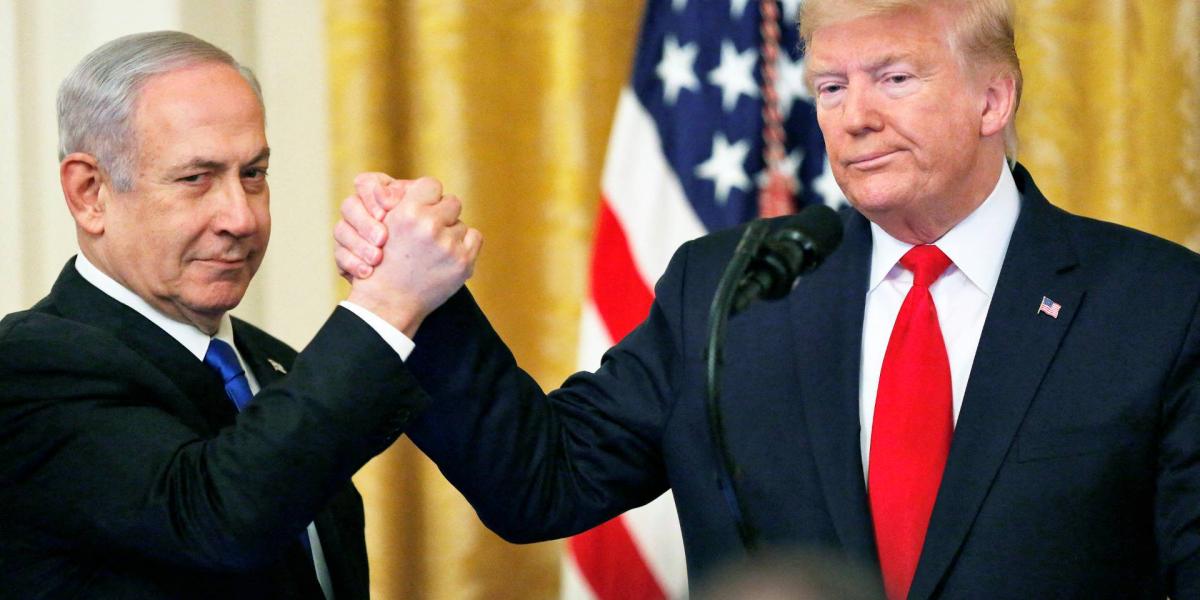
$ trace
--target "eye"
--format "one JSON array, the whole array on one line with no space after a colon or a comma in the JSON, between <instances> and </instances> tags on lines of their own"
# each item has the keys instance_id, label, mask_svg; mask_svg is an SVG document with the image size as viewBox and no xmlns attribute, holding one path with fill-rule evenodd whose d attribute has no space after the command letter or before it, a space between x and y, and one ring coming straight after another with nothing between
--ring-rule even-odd
<instances>
[{"instance_id":1,"label":"eye","mask_svg":"<svg viewBox=\"0 0 1200 600\"><path fill-rule=\"evenodd\" d=\"M186 176L178 178L177 181L183 183L194 184L203 182L207 174L208 173L197 173L195 174Z\"/></svg>"},{"instance_id":2,"label":"eye","mask_svg":"<svg viewBox=\"0 0 1200 600\"><path fill-rule=\"evenodd\" d=\"M824 95L836 93L844 89L844 85L837 83L826 83L818 86L817 90L819 94Z\"/></svg>"},{"instance_id":3,"label":"eye","mask_svg":"<svg viewBox=\"0 0 1200 600\"><path fill-rule=\"evenodd\" d=\"M912 79L912 76L907 74L893 74L886 77L885 81L891 84L902 84Z\"/></svg>"},{"instance_id":4,"label":"eye","mask_svg":"<svg viewBox=\"0 0 1200 600\"><path fill-rule=\"evenodd\" d=\"M241 177L244 179L251 179L256 180L265 179L267 175L267 167L250 167L245 169L241 173Z\"/></svg>"}]
</instances>

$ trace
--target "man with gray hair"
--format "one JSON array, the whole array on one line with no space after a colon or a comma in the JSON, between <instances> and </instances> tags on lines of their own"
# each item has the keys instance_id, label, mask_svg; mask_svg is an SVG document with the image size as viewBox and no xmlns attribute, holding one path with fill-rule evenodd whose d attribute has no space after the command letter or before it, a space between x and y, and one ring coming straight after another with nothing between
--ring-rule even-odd
<instances>
[{"instance_id":1,"label":"man with gray hair","mask_svg":"<svg viewBox=\"0 0 1200 600\"><path fill-rule=\"evenodd\" d=\"M426 399L399 366L407 321L404 280L381 269L379 281L358 282L304 351L299 354L263 331L227 315L240 301L263 258L270 232L267 142L261 93L252 73L218 48L185 33L160 32L123 36L88 55L62 84L59 96L61 187L76 227L80 253L68 262L48 296L29 310L6 316L0 325L0 598L367 598L369 594L361 500L349 476L395 440ZM435 280L442 261L456 265L451 277L466 277L474 252L442 255L422 267ZM428 202L414 211L436 211L440 219L457 220L457 202Z\"/></svg>"},{"instance_id":2,"label":"man with gray hair","mask_svg":"<svg viewBox=\"0 0 1200 600\"><path fill-rule=\"evenodd\" d=\"M1049 204L1016 158L1012 124L1021 86L1009 0L807 0L800 11L806 70L834 176L849 200L841 246L779 302L754 305L728 323L722 395L725 437L737 499L718 480L721 453L710 443L705 386L708 309L742 231L717 232L681 246L658 284L649 317L606 354L597 372L577 374L547 395L520 368L465 289L427 312L405 364L433 400L407 432L470 501L486 524L515 542L574 535L672 489L680 518L691 580L759 545L813 548L866 565L888 598L1200 598L1200 257L1184 248L1130 229L1069 214ZM394 251L374 216L410 200L378 175L379 186L342 207L345 223L337 228L339 267L360 278L416 255ZM387 230L410 219L388 215Z\"/></svg>"}]
</instances>

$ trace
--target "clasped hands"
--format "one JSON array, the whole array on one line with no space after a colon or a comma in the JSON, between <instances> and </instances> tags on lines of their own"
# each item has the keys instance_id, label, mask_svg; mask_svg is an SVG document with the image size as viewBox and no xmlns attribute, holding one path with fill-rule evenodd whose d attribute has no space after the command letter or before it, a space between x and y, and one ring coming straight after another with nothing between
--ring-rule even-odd
<instances>
[{"instance_id":1,"label":"clasped hands","mask_svg":"<svg viewBox=\"0 0 1200 600\"><path fill-rule=\"evenodd\" d=\"M334 228L335 258L339 271L351 284L349 300L375 313L411 338L425 317L457 291L471 275L482 245L482 233L460 221L462 203L455 195L444 195L441 182L427 176L416 180L399 180L382 173L363 173L355 178L355 193L341 203L341 218Z\"/></svg>"}]
</instances>

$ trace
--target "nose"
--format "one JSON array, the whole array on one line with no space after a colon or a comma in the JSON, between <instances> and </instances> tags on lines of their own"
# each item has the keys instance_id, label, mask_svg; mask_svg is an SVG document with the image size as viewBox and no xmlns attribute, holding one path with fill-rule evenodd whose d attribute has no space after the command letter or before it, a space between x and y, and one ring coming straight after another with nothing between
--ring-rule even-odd
<instances>
[{"instance_id":1,"label":"nose","mask_svg":"<svg viewBox=\"0 0 1200 600\"><path fill-rule=\"evenodd\" d=\"M882 130L883 122L877 106L876 90L869 84L853 82L847 86L843 107L843 125L847 133L855 136Z\"/></svg>"},{"instance_id":2,"label":"nose","mask_svg":"<svg viewBox=\"0 0 1200 600\"><path fill-rule=\"evenodd\" d=\"M255 233L258 228L258 218L252 206L255 198L246 192L239 178L233 177L228 179L218 188L217 211L213 221L213 225L217 232L239 237L246 237Z\"/></svg>"}]
</instances>

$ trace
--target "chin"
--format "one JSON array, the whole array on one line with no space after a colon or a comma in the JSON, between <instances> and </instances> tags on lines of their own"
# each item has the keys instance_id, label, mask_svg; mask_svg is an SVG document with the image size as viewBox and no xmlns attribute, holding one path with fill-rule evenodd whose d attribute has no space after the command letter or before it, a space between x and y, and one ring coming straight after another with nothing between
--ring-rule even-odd
<instances>
[{"instance_id":1,"label":"chin","mask_svg":"<svg viewBox=\"0 0 1200 600\"><path fill-rule=\"evenodd\" d=\"M906 205L911 195L908 190L900 186L888 185L889 182L868 182L864 185L853 184L844 189L849 203L860 212L866 215L876 214L898 209Z\"/></svg>"},{"instance_id":2,"label":"chin","mask_svg":"<svg viewBox=\"0 0 1200 600\"><path fill-rule=\"evenodd\" d=\"M192 296L187 303L195 312L206 314L220 314L230 311L240 304L246 292L246 286L240 285L231 285L224 282L210 284L205 290Z\"/></svg>"},{"instance_id":3,"label":"chin","mask_svg":"<svg viewBox=\"0 0 1200 600\"><path fill-rule=\"evenodd\" d=\"M883 171L864 172L849 168L835 170L835 179L848 200L854 207L875 205L881 202L885 202L896 186L898 178L896 174Z\"/></svg>"}]
</instances>

